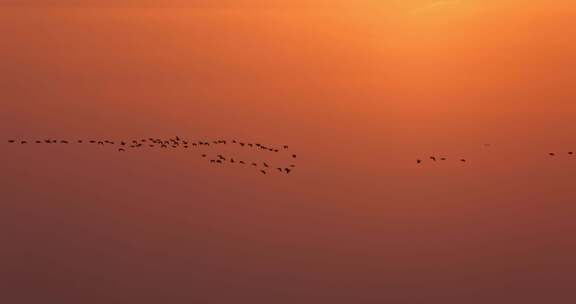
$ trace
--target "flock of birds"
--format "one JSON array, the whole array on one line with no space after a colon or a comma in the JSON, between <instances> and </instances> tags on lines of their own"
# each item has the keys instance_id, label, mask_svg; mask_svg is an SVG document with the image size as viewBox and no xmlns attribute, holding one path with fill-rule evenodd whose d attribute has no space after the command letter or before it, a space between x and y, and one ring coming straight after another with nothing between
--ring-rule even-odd
<instances>
[{"instance_id":1,"label":"flock of birds","mask_svg":"<svg viewBox=\"0 0 576 304\"><path fill-rule=\"evenodd\" d=\"M31 144L60 144L64 145L79 144L83 144L99 146L113 146L119 152L126 152L130 150L147 148L170 149L187 149L212 146L227 145L236 145L243 148L250 148L273 153L278 153L289 150L289 145L284 145L280 148L270 146L258 143L254 143L236 140L231 140L221 139L205 141L206 140L189 141L177 136L170 138L144 138L118 141L110 140L101 140L91 139L89 140L79 139L75 141L59 139L30 140L18 140L14 139L8 140L8 143L24 145ZM269 163L264 161L254 162L232 157L227 157L221 154L217 154L210 157L206 152L200 156L215 165L220 164L234 164L258 169L260 173L267 174L272 171L276 171L283 174L290 174L296 167L293 163L286 166L273 166ZM291 153L290 156L293 160L297 158L296 154Z\"/></svg>"},{"instance_id":2,"label":"flock of birds","mask_svg":"<svg viewBox=\"0 0 576 304\"><path fill-rule=\"evenodd\" d=\"M99 146L114 146L118 152L126 152L133 149L151 148L168 149L174 149L178 148L185 149L222 145L236 145L240 147L257 149L274 153L278 153L289 149L288 145L284 145L280 148L268 146L258 143L254 143L236 140L231 140L221 139L205 141L201 140L193 141L189 141L177 136L170 138L145 138L119 141L107 140L97 140L93 139L87 140L79 139L75 141L67 140L49 139L29 141L30 140L20 140L10 139L7 143L24 145L29 144L89 144ZM212 164L235 164L252 167L258 169L260 173L267 174L271 171L276 171L285 174L290 174L296 166L292 164L285 166L276 167L264 161L255 162L251 162L232 157L227 157L221 154L217 154L210 157L206 154L201 154L201 157L208 160ZM426 158L419 158L415 160L418 165L422 164L426 161L433 162L442 162L450 160L446 157L432 155ZM456 158L455 160L461 163L466 163L469 161L464 158ZM550 152L547 154L551 157L559 156L562 153ZM570 151L566 153L571 156L576 154L576 152ZM290 154L292 159L297 159L297 154ZM487 148L492 146L489 144L483 144Z\"/></svg>"}]
</instances>

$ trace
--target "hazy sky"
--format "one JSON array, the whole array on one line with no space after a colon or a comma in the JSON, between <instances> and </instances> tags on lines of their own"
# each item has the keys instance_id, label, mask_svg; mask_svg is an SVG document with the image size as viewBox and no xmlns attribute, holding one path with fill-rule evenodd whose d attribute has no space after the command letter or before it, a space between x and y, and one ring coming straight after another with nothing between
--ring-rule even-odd
<instances>
[{"instance_id":1,"label":"hazy sky","mask_svg":"<svg viewBox=\"0 0 576 304\"><path fill-rule=\"evenodd\" d=\"M1 302L118 303L573 303L572 278L576 270L574 164L567 151L575 151L576 5L571 1L468 0L452 1L333 1L130 1L0 1L0 228ZM229 166L215 168L200 158L200 151L141 151L122 154L111 150L84 147L8 145L7 139L168 137L178 135L192 139L227 138L289 146L299 154L297 168L291 176L267 176ZM286 158L228 148L221 152L260 161L285 162ZM446 155L450 161L417 165L415 159ZM560 155L552 159L546 154L553 151ZM467 158L467 165L452 160Z\"/></svg>"}]
</instances>

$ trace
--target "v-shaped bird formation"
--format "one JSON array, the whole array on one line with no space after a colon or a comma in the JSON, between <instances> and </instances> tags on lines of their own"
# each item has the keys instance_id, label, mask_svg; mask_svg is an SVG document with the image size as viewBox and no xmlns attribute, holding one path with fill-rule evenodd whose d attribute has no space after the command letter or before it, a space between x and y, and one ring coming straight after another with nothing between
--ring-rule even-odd
<instances>
[{"instance_id":1,"label":"v-shaped bird formation","mask_svg":"<svg viewBox=\"0 0 576 304\"><path fill-rule=\"evenodd\" d=\"M227 164L241 167L257 169L259 173L266 175L276 171L280 174L287 175L293 172L296 166L293 162L297 159L297 155L291 152L288 145L284 145L280 147L275 147L268 145L233 139L199 140L190 141L179 136L163 138L154 137L123 140L95 139L79 139L75 140L59 139L26 140L21 138L20 140L12 139L7 142L11 144L27 145L31 144L38 145L86 145L98 148L104 148L109 147L120 153L125 153L133 151L140 151L146 149L172 150L176 149L193 150L197 150L210 147L215 148L222 146L233 146L243 150L250 149L275 154L286 154L292 162L285 165L273 165L266 161L248 161L239 157L227 156L209 151L204 152L199 156L203 159L214 165L222 165Z\"/></svg>"}]
</instances>

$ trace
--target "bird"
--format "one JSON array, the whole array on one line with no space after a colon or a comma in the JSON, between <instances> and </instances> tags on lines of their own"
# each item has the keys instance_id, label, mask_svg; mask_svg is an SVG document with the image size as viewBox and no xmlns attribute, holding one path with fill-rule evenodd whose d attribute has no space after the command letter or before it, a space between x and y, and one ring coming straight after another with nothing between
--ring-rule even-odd
<instances>
[{"instance_id":1,"label":"bird","mask_svg":"<svg viewBox=\"0 0 576 304\"><path fill-rule=\"evenodd\" d=\"M416 160L417 164L423 163L422 162L422 160L418 159Z\"/></svg>"},{"instance_id":2,"label":"bird","mask_svg":"<svg viewBox=\"0 0 576 304\"><path fill-rule=\"evenodd\" d=\"M253 161L252 166L257 166L257 163L254 163Z\"/></svg>"},{"instance_id":3,"label":"bird","mask_svg":"<svg viewBox=\"0 0 576 304\"><path fill-rule=\"evenodd\" d=\"M15 140L10 140L7 142L11 143L15 143Z\"/></svg>"},{"instance_id":4,"label":"bird","mask_svg":"<svg viewBox=\"0 0 576 304\"><path fill-rule=\"evenodd\" d=\"M268 173L264 170L260 170L260 171L262 174L266 174Z\"/></svg>"},{"instance_id":5,"label":"bird","mask_svg":"<svg viewBox=\"0 0 576 304\"><path fill-rule=\"evenodd\" d=\"M83 143L83 141L81 140L76 141L79 143Z\"/></svg>"},{"instance_id":6,"label":"bird","mask_svg":"<svg viewBox=\"0 0 576 304\"><path fill-rule=\"evenodd\" d=\"M290 167L292 167L292 168L296 166L293 164L291 164Z\"/></svg>"},{"instance_id":7,"label":"bird","mask_svg":"<svg viewBox=\"0 0 576 304\"><path fill-rule=\"evenodd\" d=\"M263 164L265 167L269 167L269 165L265 162L263 162Z\"/></svg>"},{"instance_id":8,"label":"bird","mask_svg":"<svg viewBox=\"0 0 576 304\"><path fill-rule=\"evenodd\" d=\"M436 157L432 156L429 158L434 161L437 161Z\"/></svg>"},{"instance_id":9,"label":"bird","mask_svg":"<svg viewBox=\"0 0 576 304\"><path fill-rule=\"evenodd\" d=\"M283 169L281 168L277 168L278 171L283 172Z\"/></svg>"},{"instance_id":10,"label":"bird","mask_svg":"<svg viewBox=\"0 0 576 304\"><path fill-rule=\"evenodd\" d=\"M245 143L240 143L240 144L243 148L245 145Z\"/></svg>"},{"instance_id":11,"label":"bird","mask_svg":"<svg viewBox=\"0 0 576 304\"><path fill-rule=\"evenodd\" d=\"M573 155L575 153L573 152L568 152L569 155Z\"/></svg>"},{"instance_id":12,"label":"bird","mask_svg":"<svg viewBox=\"0 0 576 304\"><path fill-rule=\"evenodd\" d=\"M444 157L442 157L441 160L444 161L447 159Z\"/></svg>"},{"instance_id":13,"label":"bird","mask_svg":"<svg viewBox=\"0 0 576 304\"><path fill-rule=\"evenodd\" d=\"M202 154L203 159L204 158L208 156L206 154Z\"/></svg>"},{"instance_id":14,"label":"bird","mask_svg":"<svg viewBox=\"0 0 576 304\"><path fill-rule=\"evenodd\" d=\"M288 168L286 168L284 169L287 174L288 174L292 171Z\"/></svg>"},{"instance_id":15,"label":"bird","mask_svg":"<svg viewBox=\"0 0 576 304\"><path fill-rule=\"evenodd\" d=\"M240 164L245 164L245 162L243 161L239 161Z\"/></svg>"},{"instance_id":16,"label":"bird","mask_svg":"<svg viewBox=\"0 0 576 304\"><path fill-rule=\"evenodd\" d=\"M295 158L297 157L296 154L293 154L292 157Z\"/></svg>"},{"instance_id":17,"label":"bird","mask_svg":"<svg viewBox=\"0 0 576 304\"><path fill-rule=\"evenodd\" d=\"M38 144L42 143L42 141L38 140L36 140L35 143Z\"/></svg>"},{"instance_id":18,"label":"bird","mask_svg":"<svg viewBox=\"0 0 576 304\"><path fill-rule=\"evenodd\" d=\"M125 149L123 148L119 148L118 151L121 152L125 152Z\"/></svg>"},{"instance_id":19,"label":"bird","mask_svg":"<svg viewBox=\"0 0 576 304\"><path fill-rule=\"evenodd\" d=\"M549 153L550 156L555 156L555 153Z\"/></svg>"},{"instance_id":20,"label":"bird","mask_svg":"<svg viewBox=\"0 0 576 304\"><path fill-rule=\"evenodd\" d=\"M288 145L284 145L283 147L284 149L288 149Z\"/></svg>"},{"instance_id":21,"label":"bird","mask_svg":"<svg viewBox=\"0 0 576 304\"><path fill-rule=\"evenodd\" d=\"M27 141L23 140L22 142L21 140L21 144L27 144Z\"/></svg>"},{"instance_id":22,"label":"bird","mask_svg":"<svg viewBox=\"0 0 576 304\"><path fill-rule=\"evenodd\" d=\"M466 159L462 159L459 161L463 162L466 162Z\"/></svg>"}]
</instances>

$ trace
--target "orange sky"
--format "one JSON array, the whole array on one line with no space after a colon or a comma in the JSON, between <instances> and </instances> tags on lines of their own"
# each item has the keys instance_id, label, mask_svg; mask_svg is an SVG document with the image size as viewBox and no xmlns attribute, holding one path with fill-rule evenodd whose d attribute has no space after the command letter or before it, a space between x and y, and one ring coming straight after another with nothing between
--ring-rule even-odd
<instances>
[{"instance_id":1,"label":"orange sky","mask_svg":"<svg viewBox=\"0 0 576 304\"><path fill-rule=\"evenodd\" d=\"M451 1L404 0L278 1L126 1L20 0L0 3L0 149L0 226L0 281L10 304L52 299L59 303L232 303L568 303L575 300L570 281L576 270L574 168L576 161L563 153L576 149L574 138L576 42L576 5L570 1L469 0ZM270 177L228 167L215 169L201 161L196 154L143 152L124 154L74 147L23 147L4 144L7 139L176 136L191 138L238 138L275 144L288 144L299 153L298 168L291 177ZM414 160L434 154L470 160L466 166L455 162L417 166ZM563 155L552 159L545 155L553 150Z\"/></svg>"}]
</instances>

